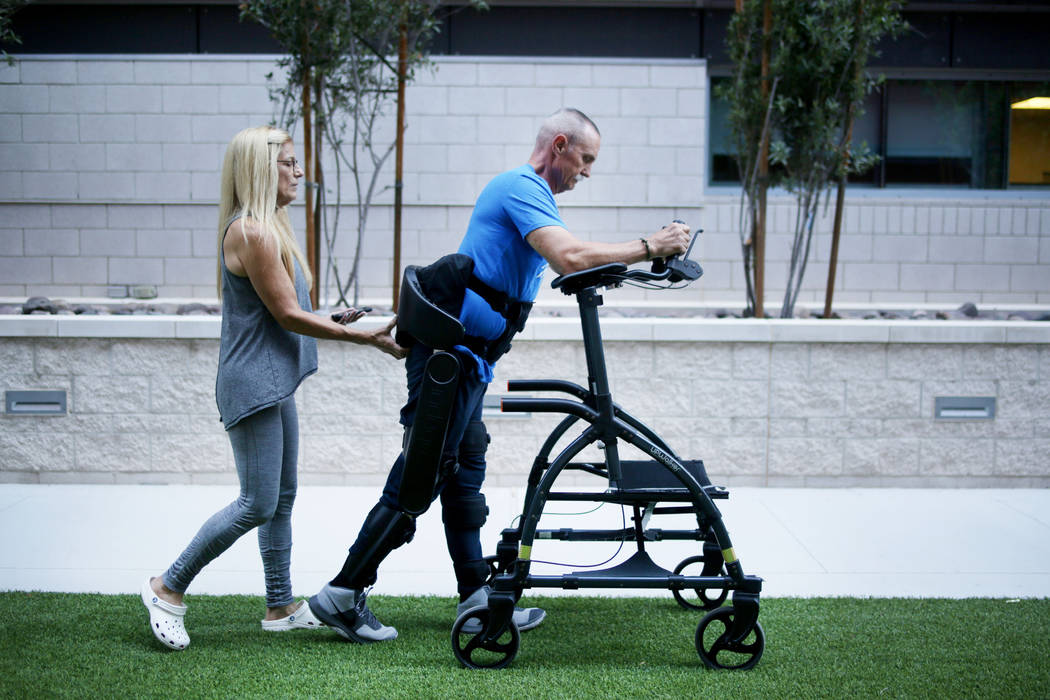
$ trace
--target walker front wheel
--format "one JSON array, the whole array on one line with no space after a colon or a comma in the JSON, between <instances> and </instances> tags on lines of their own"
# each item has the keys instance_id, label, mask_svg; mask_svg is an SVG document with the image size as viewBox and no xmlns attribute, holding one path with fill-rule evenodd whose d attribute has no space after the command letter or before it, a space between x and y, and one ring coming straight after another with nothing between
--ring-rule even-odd
<instances>
[{"instance_id":1,"label":"walker front wheel","mask_svg":"<svg viewBox=\"0 0 1050 700\"><path fill-rule=\"evenodd\" d=\"M696 648L701 659L706 666L713 669L748 670L754 667L762 656L765 644L765 637L763 629L758 621L740 642L733 642L730 637L736 610L731 606L719 608L707 614L701 621L697 629L695 640Z\"/></svg>"},{"instance_id":2,"label":"walker front wheel","mask_svg":"<svg viewBox=\"0 0 1050 700\"><path fill-rule=\"evenodd\" d=\"M516 657L520 644L520 633L516 623L511 619L506 629L495 639L485 640L484 630L488 623L491 613L487 606L480 606L467 610L457 618L453 626L451 636L453 651L456 658L465 668L476 669L500 669L509 665ZM464 626L469 630L464 632Z\"/></svg>"}]
</instances>

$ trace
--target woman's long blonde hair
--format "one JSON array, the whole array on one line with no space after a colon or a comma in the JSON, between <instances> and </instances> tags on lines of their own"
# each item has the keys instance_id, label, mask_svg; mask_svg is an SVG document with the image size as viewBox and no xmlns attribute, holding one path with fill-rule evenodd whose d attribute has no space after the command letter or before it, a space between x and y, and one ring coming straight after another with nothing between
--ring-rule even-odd
<instances>
[{"instance_id":1,"label":"woman's long blonde hair","mask_svg":"<svg viewBox=\"0 0 1050 700\"><path fill-rule=\"evenodd\" d=\"M275 127L261 126L246 129L235 135L226 149L221 178L218 229L217 285L220 300L222 295L222 248L225 232L231 218L238 213L257 224L262 235L271 236L282 262L294 284L293 256L299 262L308 286L312 288L313 280L309 267L295 237L286 207L276 207L279 175L277 161L280 148L292 139L288 133Z\"/></svg>"}]
</instances>

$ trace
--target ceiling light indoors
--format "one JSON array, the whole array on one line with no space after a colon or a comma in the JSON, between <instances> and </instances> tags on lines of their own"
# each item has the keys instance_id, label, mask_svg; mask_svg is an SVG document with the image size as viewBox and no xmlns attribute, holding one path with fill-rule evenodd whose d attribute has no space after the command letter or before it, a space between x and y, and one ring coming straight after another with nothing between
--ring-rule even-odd
<instances>
[{"instance_id":1,"label":"ceiling light indoors","mask_svg":"<svg viewBox=\"0 0 1050 700\"><path fill-rule=\"evenodd\" d=\"M1018 102L1012 104L1010 109L1050 109L1050 97L1038 96L1040 97L1034 97Z\"/></svg>"}]
</instances>

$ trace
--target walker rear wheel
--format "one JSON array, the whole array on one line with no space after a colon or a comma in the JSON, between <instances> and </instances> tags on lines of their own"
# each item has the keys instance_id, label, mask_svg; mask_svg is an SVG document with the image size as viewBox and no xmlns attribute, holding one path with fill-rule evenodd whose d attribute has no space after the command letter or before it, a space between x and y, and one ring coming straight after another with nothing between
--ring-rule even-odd
<instances>
[{"instance_id":1,"label":"walker rear wheel","mask_svg":"<svg viewBox=\"0 0 1050 700\"><path fill-rule=\"evenodd\" d=\"M516 623L511 619L507 628L497 639L484 641L484 631L491 614L487 606L479 606L466 611L456 619L452 629L451 638L454 655L465 668L476 669L500 669L509 665L516 657L520 644L520 633ZM480 621L481 630L476 632L464 632L463 627L469 622L474 625L474 620Z\"/></svg>"},{"instance_id":2,"label":"walker rear wheel","mask_svg":"<svg viewBox=\"0 0 1050 700\"><path fill-rule=\"evenodd\" d=\"M735 612L732 606L719 608L707 614L699 624L695 639L696 648L701 659L706 666L713 669L748 670L754 667L762 656L765 644L765 637L763 629L757 621L741 642L733 642L730 638Z\"/></svg>"},{"instance_id":3,"label":"walker rear wheel","mask_svg":"<svg viewBox=\"0 0 1050 700\"><path fill-rule=\"evenodd\" d=\"M728 588L718 589L717 595L712 596L707 589L692 589L700 603L698 604L686 599L679 590L672 589L672 594L679 605L686 609L701 610L711 610L720 607L728 595ZM702 555L695 555L682 560L675 568L673 572L676 575L680 574L688 567L695 564L703 565L706 561ZM698 575L708 575L700 571Z\"/></svg>"}]
</instances>

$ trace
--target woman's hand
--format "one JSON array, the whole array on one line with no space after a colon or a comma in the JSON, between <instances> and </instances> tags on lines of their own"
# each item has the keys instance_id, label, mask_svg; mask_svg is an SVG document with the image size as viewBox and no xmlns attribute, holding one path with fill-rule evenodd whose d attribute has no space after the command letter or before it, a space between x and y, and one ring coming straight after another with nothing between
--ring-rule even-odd
<instances>
[{"instance_id":1,"label":"woman's hand","mask_svg":"<svg viewBox=\"0 0 1050 700\"><path fill-rule=\"evenodd\" d=\"M396 315L390 322L383 327L371 332L371 344L378 349L398 359L403 359L408 354L408 349L401 346L396 342L392 334L393 329L397 323Z\"/></svg>"},{"instance_id":2,"label":"woman's hand","mask_svg":"<svg viewBox=\"0 0 1050 700\"><path fill-rule=\"evenodd\" d=\"M362 309L358 309L353 306L343 311L331 314L332 320L341 325L347 325L355 322L372 310L369 306Z\"/></svg>"}]
</instances>

